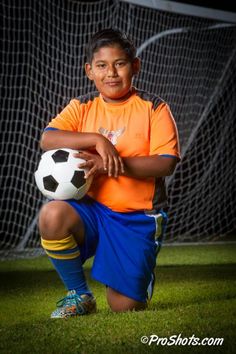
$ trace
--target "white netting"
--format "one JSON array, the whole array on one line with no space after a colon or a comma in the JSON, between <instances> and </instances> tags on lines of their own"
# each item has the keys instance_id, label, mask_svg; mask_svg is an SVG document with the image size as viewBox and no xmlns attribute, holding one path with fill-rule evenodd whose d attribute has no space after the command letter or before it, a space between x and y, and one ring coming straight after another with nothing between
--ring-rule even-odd
<instances>
[{"instance_id":1,"label":"white netting","mask_svg":"<svg viewBox=\"0 0 236 354\"><path fill-rule=\"evenodd\" d=\"M27 248L30 255L39 245L39 238L36 221L38 211L43 201L40 193L36 187L33 174L40 158L39 140L43 129L49 120L65 106L71 98L86 93L93 88L85 76L83 65L85 45L92 34L99 29L112 26L120 28L132 36L139 50L139 54L142 60L142 71L135 83L136 87L157 93L169 103L178 125L183 158L174 175L168 179L170 221L167 234L168 241L201 241L218 238L235 230L235 137L236 89L235 79L236 67L236 27L211 20L149 9L118 1L105 0L90 3L66 0L16 1L3 0L1 4L1 27L3 40L1 47L1 84L3 88L1 98L1 131L0 150L2 159L0 176L1 180L1 247L4 254Z\"/></svg>"}]
</instances>

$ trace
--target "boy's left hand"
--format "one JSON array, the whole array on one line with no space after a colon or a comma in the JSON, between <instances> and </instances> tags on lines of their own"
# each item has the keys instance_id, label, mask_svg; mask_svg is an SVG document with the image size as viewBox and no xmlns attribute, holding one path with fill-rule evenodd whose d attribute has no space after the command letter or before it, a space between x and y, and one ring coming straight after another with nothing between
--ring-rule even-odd
<instances>
[{"instance_id":1,"label":"boy's left hand","mask_svg":"<svg viewBox=\"0 0 236 354\"><path fill-rule=\"evenodd\" d=\"M103 160L99 154L95 154L88 151L81 151L79 152L74 154L74 157L79 158L86 160L86 162L79 164L78 168L79 167L82 168L86 168L90 170L85 174L85 178L87 178L90 176L97 174L107 174L107 170L104 169L104 165ZM115 177L119 177L116 175L112 176Z\"/></svg>"}]
</instances>

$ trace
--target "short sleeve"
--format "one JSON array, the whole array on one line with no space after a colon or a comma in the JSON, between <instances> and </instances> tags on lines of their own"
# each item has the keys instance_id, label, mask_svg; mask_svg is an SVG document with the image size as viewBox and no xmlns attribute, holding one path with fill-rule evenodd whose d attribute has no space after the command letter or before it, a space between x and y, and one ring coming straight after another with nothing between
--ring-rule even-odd
<instances>
[{"instance_id":1,"label":"short sleeve","mask_svg":"<svg viewBox=\"0 0 236 354\"><path fill-rule=\"evenodd\" d=\"M70 102L56 117L52 119L50 123L48 124L47 128L54 128L62 130L75 131L81 131L82 123L81 105L79 100L75 99L74 99L70 101Z\"/></svg>"},{"instance_id":2,"label":"short sleeve","mask_svg":"<svg viewBox=\"0 0 236 354\"><path fill-rule=\"evenodd\" d=\"M179 139L178 132L176 124L169 107L166 103L161 103L153 113L151 118L150 131L150 155L158 154L159 155L167 155L174 156L180 159L180 152Z\"/></svg>"}]
</instances>

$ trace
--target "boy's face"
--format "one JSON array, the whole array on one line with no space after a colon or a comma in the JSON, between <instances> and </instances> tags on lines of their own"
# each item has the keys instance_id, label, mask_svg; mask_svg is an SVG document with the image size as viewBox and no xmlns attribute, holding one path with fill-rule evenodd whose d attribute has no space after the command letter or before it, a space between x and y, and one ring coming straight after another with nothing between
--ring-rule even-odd
<instances>
[{"instance_id":1,"label":"boy's face","mask_svg":"<svg viewBox=\"0 0 236 354\"><path fill-rule=\"evenodd\" d=\"M140 66L140 61L136 57L132 63L123 49L118 46L113 46L111 47L104 47L100 48L96 53L95 51L91 64L86 62L85 68L88 78L94 82L98 91L102 94L103 98L108 102L119 102L125 100L129 96L132 83L132 77L139 72Z\"/></svg>"}]
</instances>

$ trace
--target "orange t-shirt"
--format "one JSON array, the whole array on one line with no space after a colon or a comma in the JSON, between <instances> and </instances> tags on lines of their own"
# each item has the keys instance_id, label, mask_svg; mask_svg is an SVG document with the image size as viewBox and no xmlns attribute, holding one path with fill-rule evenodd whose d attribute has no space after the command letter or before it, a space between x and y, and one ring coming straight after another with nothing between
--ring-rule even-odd
<instances>
[{"instance_id":1,"label":"orange t-shirt","mask_svg":"<svg viewBox=\"0 0 236 354\"><path fill-rule=\"evenodd\" d=\"M106 103L98 92L94 92L71 100L69 104L49 123L48 127L77 132L94 132L102 134L108 138L116 148L121 157L143 156L147 156L156 154L161 155L169 155L180 158L178 134L175 122L167 104L156 95L152 95L140 90L133 88L133 93L126 101L117 103ZM117 178L109 177L105 175L99 175L94 178L92 185L88 193L92 198L105 205L114 211L123 212L128 212L138 210L146 210L157 209L166 206L166 200L165 183L164 178L156 178L152 177L140 179L123 176Z\"/></svg>"}]
</instances>

